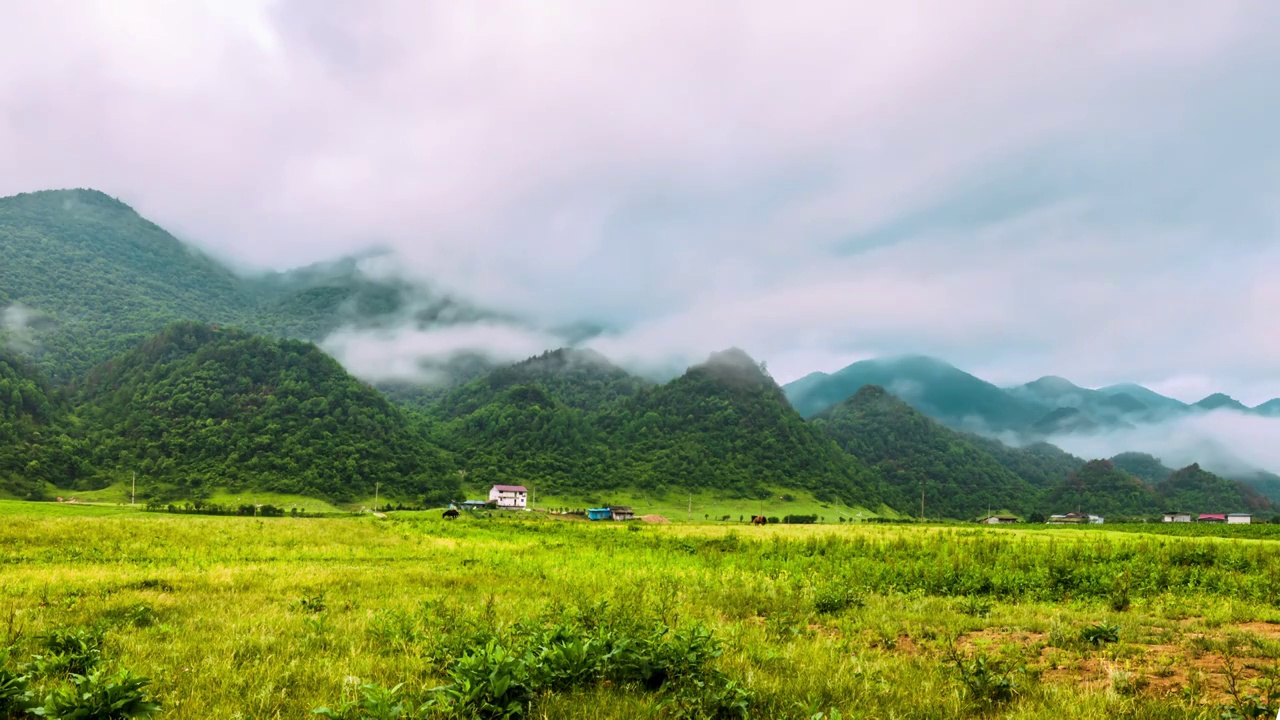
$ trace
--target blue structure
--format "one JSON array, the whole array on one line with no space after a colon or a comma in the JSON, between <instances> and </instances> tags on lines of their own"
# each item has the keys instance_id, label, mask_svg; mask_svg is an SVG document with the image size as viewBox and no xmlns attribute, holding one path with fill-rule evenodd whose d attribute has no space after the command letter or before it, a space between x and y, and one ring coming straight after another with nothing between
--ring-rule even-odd
<instances>
[{"instance_id":1,"label":"blue structure","mask_svg":"<svg viewBox=\"0 0 1280 720\"><path fill-rule=\"evenodd\" d=\"M606 506L602 508L588 508L587 513L589 520L612 520L612 510Z\"/></svg>"}]
</instances>

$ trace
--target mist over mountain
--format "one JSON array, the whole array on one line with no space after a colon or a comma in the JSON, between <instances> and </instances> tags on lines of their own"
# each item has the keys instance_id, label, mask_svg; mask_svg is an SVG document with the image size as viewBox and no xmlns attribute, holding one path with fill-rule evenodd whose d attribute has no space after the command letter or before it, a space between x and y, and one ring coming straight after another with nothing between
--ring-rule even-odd
<instances>
[{"instance_id":1,"label":"mist over mountain","mask_svg":"<svg viewBox=\"0 0 1280 720\"><path fill-rule=\"evenodd\" d=\"M1280 402L1272 401L1252 410L1224 394L1213 394L1194 404L1187 404L1131 382L1091 390L1054 375L1003 389L933 358L911 357L856 362L835 373L815 373L783 387L796 407L810 416L869 385L883 386L921 412L950 427L1002 439L1016 446L1048 441L1084 458L1105 458L1132 451L1150 453L1179 468L1196 462L1226 477L1242 480L1271 496L1280 498L1269 474L1280 467L1280 448L1271 438L1280 437L1280 423L1274 414Z\"/></svg>"},{"instance_id":2,"label":"mist over mountain","mask_svg":"<svg viewBox=\"0 0 1280 720\"><path fill-rule=\"evenodd\" d=\"M49 378L62 383L176 322L189 320L240 327L253 332L318 342L342 333L414 332L482 323L495 327L520 327L512 317L482 310L399 276L386 254L370 253L282 272L240 274L171 235L118 200L96 190L39 191L0 199L0 307L4 321L0 336L12 349L29 357ZM465 341L448 353L439 353L409 370L425 377L468 351Z\"/></svg>"},{"instance_id":3,"label":"mist over mountain","mask_svg":"<svg viewBox=\"0 0 1280 720\"><path fill-rule=\"evenodd\" d=\"M145 473L149 494L194 497L216 488L246 487L350 499L368 491L369 478L386 477L389 492L420 498L445 498L462 483L538 480L558 491L710 489L746 499L793 487L825 500L912 514L917 484L934 488L933 513L970 518L985 507L1027 513L1059 502L1094 485L1124 495L1128 486L1092 471L1065 486L1091 459L1144 450L1160 458L1147 463L1117 456L1118 470L1152 487L1191 463L1273 494L1280 491L1268 435L1279 400L1250 409L1220 393L1190 406L1134 384L1092 390L1055 375L1005 389L934 358L916 355L856 362L834 373L813 372L780 389L762 364L740 349L719 352L683 373L657 377L634 373L591 347L611 347L612 329L581 321L545 329L513 315L486 310L397 272L395 256L376 251L281 272L240 273L185 244L105 193L75 190L31 193L0 200L0 339L6 356L3 493L38 496L42 484L84 489L115 482L126 469ZM357 418L379 449L338 433ZM1104 506L1146 512L1150 503L1112 499ZM1235 492L1222 484L1201 496L1209 503ZM376 391L346 373L378 383ZM1247 424L1219 433L1226 422Z\"/></svg>"}]
</instances>

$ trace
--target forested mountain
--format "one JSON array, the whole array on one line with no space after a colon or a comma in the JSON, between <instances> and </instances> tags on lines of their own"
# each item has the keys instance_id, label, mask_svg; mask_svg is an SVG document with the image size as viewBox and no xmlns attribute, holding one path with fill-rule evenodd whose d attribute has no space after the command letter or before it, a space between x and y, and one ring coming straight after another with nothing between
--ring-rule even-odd
<instances>
[{"instance_id":1,"label":"forested mountain","mask_svg":"<svg viewBox=\"0 0 1280 720\"><path fill-rule=\"evenodd\" d=\"M568 407L589 412L598 410L621 398L631 397L653 383L631 375L594 351L562 348L510 365L497 368L477 379L442 395L430 410L447 419L471 413L493 400L500 394L518 385L537 384L552 398Z\"/></svg>"},{"instance_id":2,"label":"forested mountain","mask_svg":"<svg viewBox=\"0 0 1280 720\"><path fill-rule=\"evenodd\" d=\"M1037 506L1038 493L1032 485L962 434L942 426L879 387L869 385L861 388L854 396L819 414L812 422L845 451L871 465L900 496L916 501L923 487L926 497L926 514L960 518L975 518L991 510L1027 513ZM899 507L908 512L914 508Z\"/></svg>"},{"instance_id":3,"label":"forested mountain","mask_svg":"<svg viewBox=\"0 0 1280 720\"><path fill-rule=\"evenodd\" d=\"M738 349L713 354L706 363L692 367L682 376L666 384L645 389L595 417L597 424L610 436L624 464L639 486L686 486L715 488L750 496L763 496L770 487L799 487L812 491L817 498L874 508L894 500L875 473L860 460L846 454L794 410L779 387L754 360Z\"/></svg>"},{"instance_id":4,"label":"forested mountain","mask_svg":"<svg viewBox=\"0 0 1280 720\"><path fill-rule=\"evenodd\" d=\"M1164 502L1154 489L1127 473L1118 469L1110 460L1094 460L1087 463L1077 471L1049 488L1045 496L1044 505L1049 513L1083 512L1103 516L1149 516L1162 512Z\"/></svg>"},{"instance_id":5,"label":"forested mountain","mask_svg":"<svg viewBox=\"0 0 1280 720\"><path fill-rule=\"evenodd\" d=\"M777 385L741 350L719 353L664 386L633 378L595 354L560 349L493 372L446 395L428 414L440 419L433 432L439 443L454 453L469 483L537 481L542 492L571 493L627 488L655 492L713 489L744 498L767 497L774 488L804 488L820 498L875 508L893 499L883 488L878 475L853 456L846 455L792 409Z\"/></svg>"},{"instance_id":6,"label":"forested mountain","mask_svg":"<svg viewBox=\"0 0 1280 720\"><path fill-rule=\"evenodd\" d=\"M1259 405L1252 409L1257 414L1272 417L1280 417L1280 398L1276 398Z\"/></svg>"},{"instance_id":7,"label":"forested mountain","mask_svg":"<svg viewBox=\"0 0 1280 720\"><path fill-rule=\"evenodd\" d=\"M118 353L170 323L179 320L229 321L243 317L251 303L240 291L240 280L220 264L188 247L117 200L94 190L34 192L0 199L0 305L16 304L29 310L40 331L32 354L42 369L61 382Z\"/></svg>"},{"instance_id":8,"label":"forested mountain","mask_svg":"<svg viewBox=\"0 0 1280 720\"><path fill-rule=\"evenodd\" d=\"M128 353L100 367L74 388L74 401L95 467L110 475L136 471L159 495L198 496L212 487L249 488L346 500L372 494L375 481L398 495L438 500L454 495L459 484L451 460L427 441L425 431L374 389L350 377L337 362L307 342L275 340L195 323L173 325Z\"/></svg>"},{"instance_id":9,"label":"forested mountain","mask_svg":"<svg viewBox=\"0 0 1280 720\"><path fill-rule=\"evenodd\" d=\"M812 375L786 388L791 402L802 415L808 417L850 397L864 385L876 385L884 388L927 415L954 428L977 430L1015 430L1028 427L1050 410L1040 403L1022 399L939 360L918 355L900 358L869 360L855 363L833 374L819 378Z\"/></svg>"},{"instance_id":10,"label":"forested mountain","mask_svg":"<svg viewBox=\"0 0 1280 720\"><path fill-rule=\"evenodd\" d=\"M1176 510L1193 510L1199 512L1264 512L1273 510L1272 503L1256 491L1239 483L1225 479L1203 470L1197 463L1170 474L1154 487L1164 498L1167 507Z\"/></svg>"},{"instance_id":11,"label":"forested mountain","mask_svg":"<svg viewBox=\"0 0 1280 720\"><path fill-rule=\"evenodd\" d=\"M58 426L60 421L65 420L67 409L36 370L0 347L0 497L9 496L30 499L44 499L44 483L77 478L83 474L83 448L68 437Z\"/></svg>"},{"instance_id":12,"label":"forested mountain","mask_svg":"<svg viewBox=\"0 0 1280 720\"><path fill-rule=\"evenodd\" d=\"M378 257L348 258L285 272L243 277L176 238L123 203L95 190L59 190L0 197L0 312L7 312L8 325L21 324L26 337L21 349L55 382L67 382L177 321L198 321L241 327L255 333L318 341L340 327L429 326L495 316L389 275L372 278L361 269L363 263L377 263Z\"/></svg>"},{"instance_id":13,"label":"forested mountain","mask_svg":"<svg viewBox=\"0 0 1280 720\"><path fill-rule=\"evenodd\" d=\"M1129 452L1117 455L1111 459L1112 464L1117 468L1134 476L1148 483L1158 483L1163 481L1175 471L1164 465L1161 460L1149 454L1134 452Z\"/></svg>"},{"instance_id":14,"label":"forested mountain","mask_svg":"<svg viewBox=\"0 0 1280 720\"><path fill-rule=\"evenodd\" d=\"M976 446L984 450L1004 466L1037 488L1046 488L1080 469L1085 461L1047 442L1038 442L1015 448L991 438L968 434L967 439Z\"/></svg>"}]
</instances>

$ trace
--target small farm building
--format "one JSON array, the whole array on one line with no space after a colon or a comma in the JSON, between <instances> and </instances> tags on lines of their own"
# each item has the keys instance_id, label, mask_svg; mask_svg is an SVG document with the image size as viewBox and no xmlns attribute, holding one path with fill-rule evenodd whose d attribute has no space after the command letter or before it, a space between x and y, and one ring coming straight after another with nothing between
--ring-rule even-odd
<instances>
[{"instance_id":1,"label":"small farm building","mask_svg":"<svg viewBox=\"0 0 1280 720\"><path fill-rule=\"evenodd\" d=\"M1051 515L1048 521L1051 524L1082 524L1091 522L1090 516L1084 513L1070 512L1071 513Z\"/></svg>"},{"instance_id":2,"label":"small farm building","mask_svg":"<svg viewBox=\"0 0 1280 720\"><path fill-rule=\"evenodd\" d=\"M604 520L612 520L612 510L608 507L600 507L598 508L588 508L587 513L588 519L593 521Z\"/></svg>"},{"instance_id":3,"label":"small farm building","mask_svg":"<svg viewBox=\"0 0 1280 720\"><path fill-rule=\"evenodd\" d=\"M999 516L994 515L982 518L979 522L983 524L1007 524L1018 523L1018 518L1011 516Z\"/></svg>"},{"instance_id":4,"label":"small farm building","mask_svg":"<svg viewBox=\"0 0 1280 720\"><path fill-rule=\"evenodd\" d=\"M1229 524L1251 524L1251 515L1246 513L1229 513L1226 518L1226 522Z\"/></svg>"},{"instance_id":5,"label":"small farm building","mask_svg":"<svg viewBox=\"0 0 1280 720\"><path fill-rule=\"evenodd\" d=\"M635 516L632 508L627 506L610 506L611 519L617 521L622 521L633 520Z\"/></svg>"},{"instance_id":6,"label":"small farm building","mask_svg":"<svg viewBox=\"0 0 1280 720\"><path fill-rule=\"evenodd\" d=\"M508 508L525 509L527 502L528 491L524 486L502 485L495 485L491 488L488 499L500 508Z\"/></svg>"},{"instance_id":7,"label":"small farm building","mask_svg":"<svg viewBox=\"0 0 1280 720\"><path fill-rule=\"evenodd\" d=\"M1223 523L1227 522L1226 516L1222 514L1200 514L1197 519L1198 522L1219 523Z\"/></svg>"},{"instance_id":8,"label":"small farm building","mask_svg":"<svg viewBox=\"0 0 1280 720\"><path fill-rule=\"evenodd\" d=\"M1163 522L1189 523L1192 519L1191 513L1171 511L1163 514Z\"/></svg>"}]
</instances>

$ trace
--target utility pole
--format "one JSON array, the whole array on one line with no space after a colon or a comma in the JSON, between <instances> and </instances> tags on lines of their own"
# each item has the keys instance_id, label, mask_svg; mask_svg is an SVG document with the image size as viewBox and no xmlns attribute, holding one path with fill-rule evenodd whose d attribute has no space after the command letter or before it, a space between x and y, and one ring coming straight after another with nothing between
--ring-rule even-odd
<instances>
[{"instance_id":1,"label":"utility pole","mask_svg":"<svg viewBox=\"0 0 1280 720\"><path fill-rule=\"evenodd\" d=\"M131 505L136 505L136 471L133 471L132 475L131 492Z\"/></svg>"},{"instance_id":2,"label":"utility pole","mask_svg":"<svg viewBox=\"0 0 1280 720\"><path fill-rule=\"evenodd\" d=\"M688 502L687 521L691 520L691 513L692 499L690 494Z\"/></svg>"},{"instance_id":3,"label":"utility pole","mask_svg":"<svg viewBox=\"0 0 1280 720\"><path fill-rule=\"evenodd\" d=\"M380 486L380 482L375 482L375 500L373 510L377 513L378 505L378 495Z\"/></svg>"},{"instance_id":4,"label":"utility pole","mask_svg":"<svg viewBox=\"0 0 1280 720\"><path fill-rule=\"evenodd\" d=\"M920 515L921 521L925 521L925 484L922 479L921 488L921 510Z\"/></svg>"}]
</instances>

